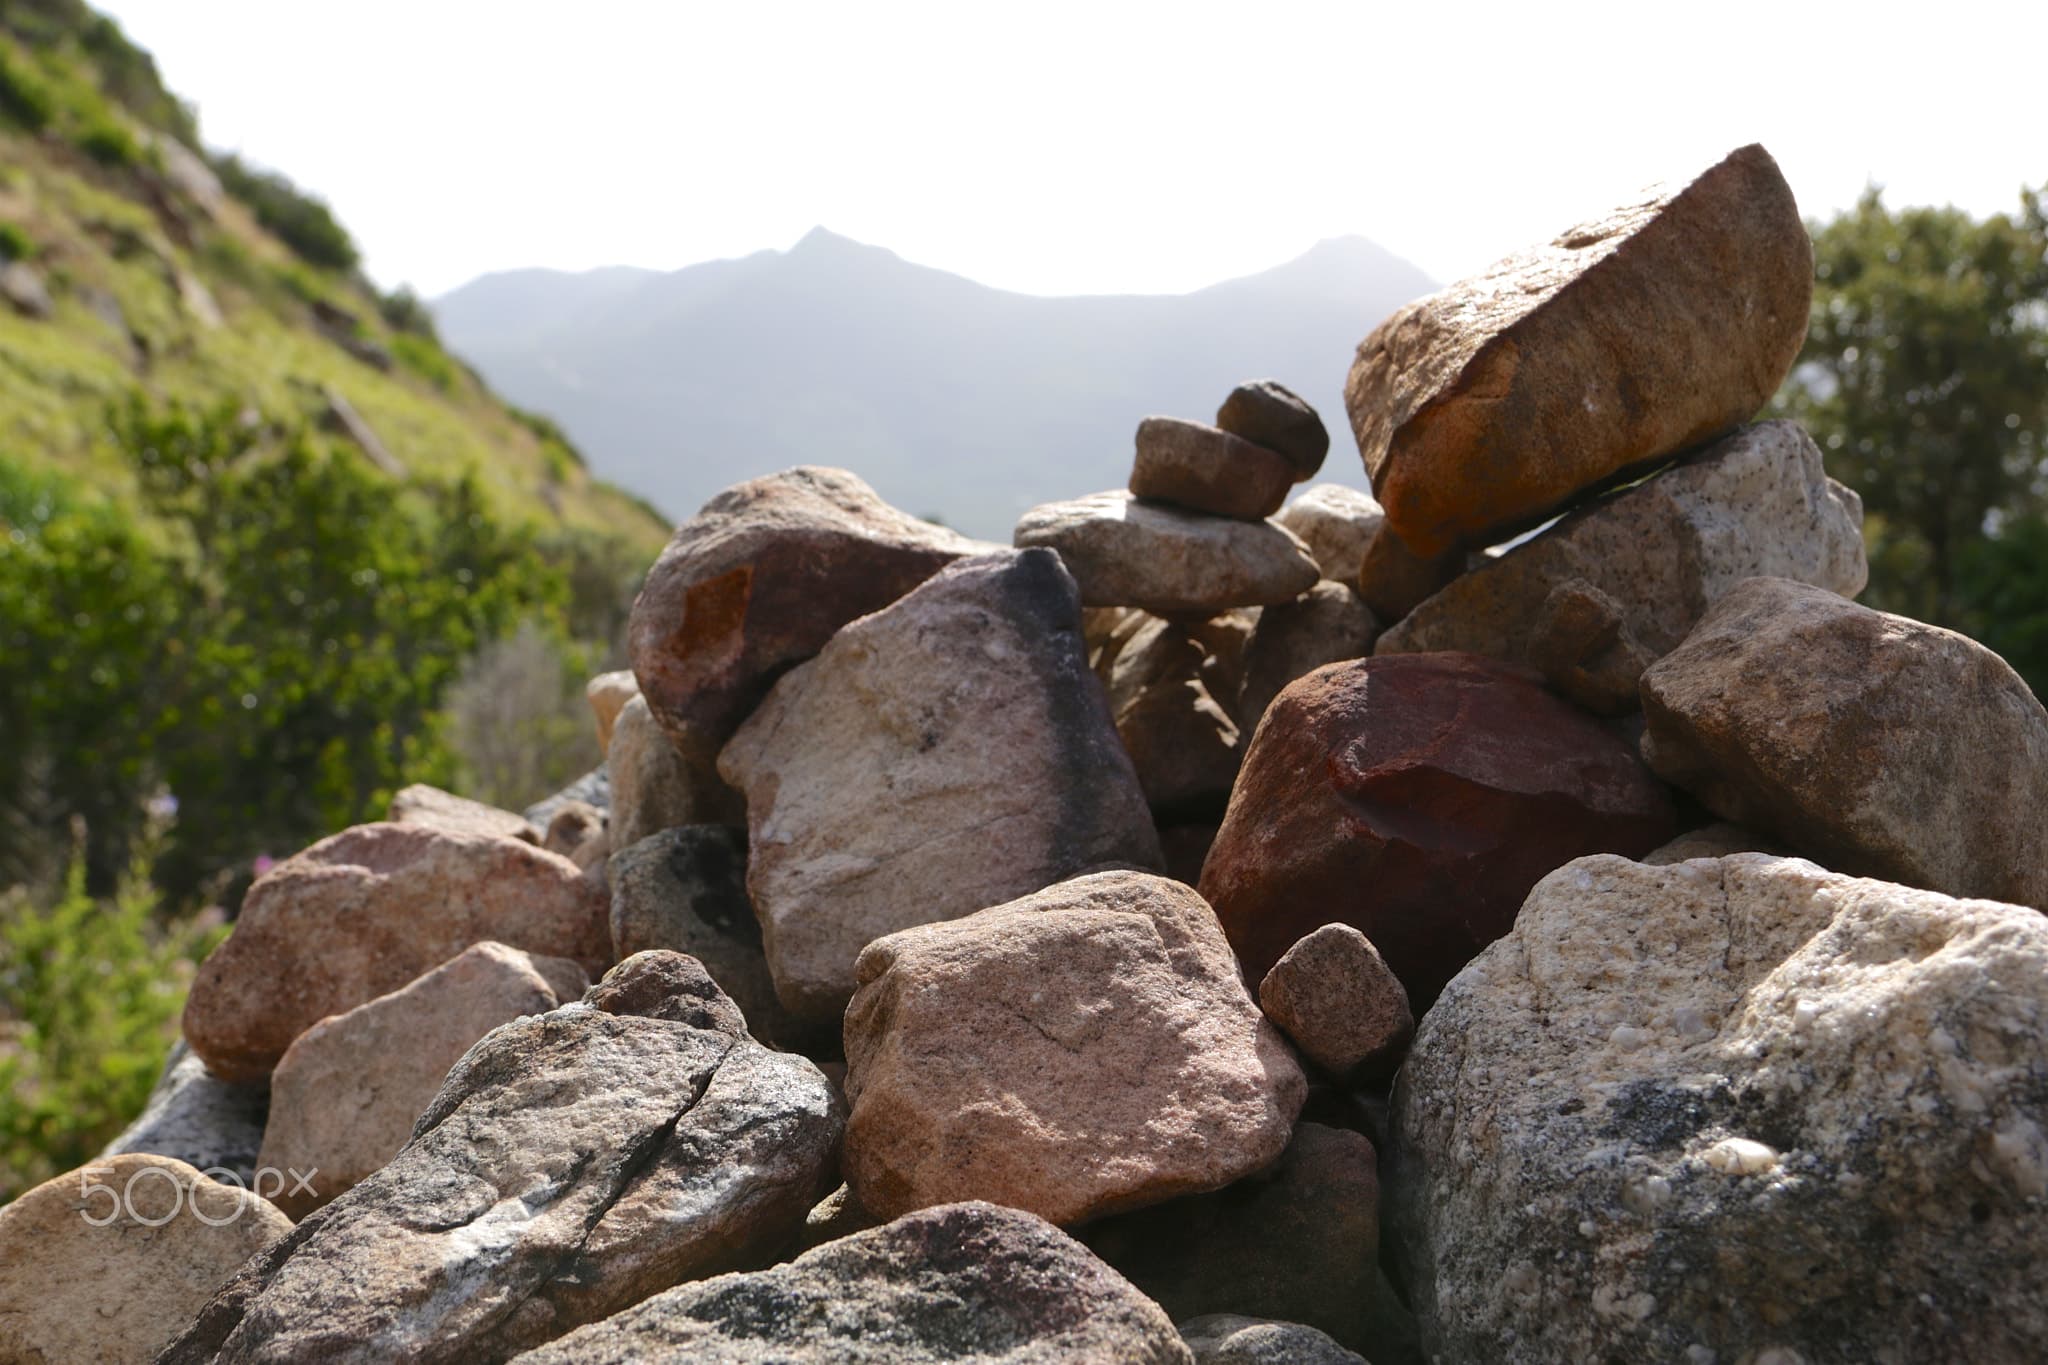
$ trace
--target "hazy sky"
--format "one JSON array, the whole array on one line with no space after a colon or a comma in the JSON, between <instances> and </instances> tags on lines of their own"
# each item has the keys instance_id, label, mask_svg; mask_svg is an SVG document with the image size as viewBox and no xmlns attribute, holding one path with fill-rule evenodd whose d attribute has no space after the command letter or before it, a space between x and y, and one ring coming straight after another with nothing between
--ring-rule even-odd
<instances>
[{"instance_id":1,"label":"hazy sky","mask_svg":"<svg viewBox=\"0 0 2048 1365\"><path fill-rule=\"evenodd\" d=\"M1773 150L1809 215L1847 204L1874 178L1893 202L1954 202L1981 213L2013 207L2020 184L2048 180L2048 127L2037 63L2048 46L2048 4L1587 4L1114 4L943 4L446 0L102 0L199 110L206 140L279 168L335 204L379 281L439 293L493 268L630 264L665 268L792 243L814 223L997 286L1038 293L1180 291L1282 262L1329 235L1363 233L1445 280L1556 232L1650 180L1687 175L1748 140Z\"/></svg>"}]
</instances>

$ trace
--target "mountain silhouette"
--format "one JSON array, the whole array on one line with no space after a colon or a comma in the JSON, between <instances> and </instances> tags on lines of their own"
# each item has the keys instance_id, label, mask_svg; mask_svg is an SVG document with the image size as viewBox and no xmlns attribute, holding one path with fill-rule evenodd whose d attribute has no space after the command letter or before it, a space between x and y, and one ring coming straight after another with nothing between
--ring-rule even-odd
<instances>
[{"instance_id":1,"label":"mountain silhouette","mask_svg":"<svg viewBox=\"0 0 2048 1365\"><path fill-rule=\"evenodd\" d=\"M1237 381L1272 377L1296 389L1321 411L1334 439L1325 476L1364 487L1363 473L1341 404L1341 386L1356 343L1392 310L1435 287L1418 269L1360 237L1332 238L1279 267L1183 295L1037 297L995 289L817 228L792 247L665 272L617 267L576 273L529 269L486 275L435 301L442 335L512 401L555 417L586 452L594 469L681 518L729 483L804 462L856 468L891 502L981 536L1006 541L1016 517L1035 503L1123 485L1137 421L1153 412L1207 421Z\"/></svg>"}]
</instances>

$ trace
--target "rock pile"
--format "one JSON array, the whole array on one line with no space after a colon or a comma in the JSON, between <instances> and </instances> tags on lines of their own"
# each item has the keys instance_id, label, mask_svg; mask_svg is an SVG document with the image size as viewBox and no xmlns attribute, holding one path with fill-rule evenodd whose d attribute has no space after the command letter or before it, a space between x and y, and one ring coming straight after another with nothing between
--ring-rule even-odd
<instances>
[{"instance_id":1,"label":"rock pile","mask_svg":"<svg viewBox=\"0 0 2048 1365\"><path fill-rule=\"evenodd\" d=\"M1359 348L1345 402L1377 495L1313 486L1329 437L1309 406L1270 380L1240 386L1208 425L1155 416L1140 424L1129 488L1032 509L1006 549L904 516L847 472L804 467L730 489L677 529L632 610L632 670L589 687L607 767L520 817L421 788L264 875L191 992L183 1051L115 1154L0 1211L0 1355L54 1358L104 1347L170 1360L1419 1361L2040 1359L2048 1354L2038 1259L2048 1232L2048 713L2002 661L1966 639L1861 607L1860 504L1794 424L1753 421L1800 346L1811 257L1789 190L1763 150L1745 147L1675 192L1656 192L1395 314ZM154 1191L104 1226L76 1214L105 1171ZM262 1193L231 1231L161 1206L172 1193L211 1214L239 1181ZM80 1342L81 1284L122 1287L103 1340Z\"/></svg>"}]
</instances>

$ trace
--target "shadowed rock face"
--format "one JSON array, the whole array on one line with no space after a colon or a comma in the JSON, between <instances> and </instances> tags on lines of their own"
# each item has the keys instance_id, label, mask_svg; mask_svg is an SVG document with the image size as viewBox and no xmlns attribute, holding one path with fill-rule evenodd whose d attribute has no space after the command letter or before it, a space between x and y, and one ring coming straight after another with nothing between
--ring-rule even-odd
<instances>
[{"instance_id":1,"label":"shadowed rock face","mask_svg":"<svg viewBox=\"0 0 2048 1365\"><path fill-rule=\"evenodd\" d=\"M1325 923L1349 923L1371 939L1421 1010L1472 955L1508 929L1529 887L1560 864L1590 852L1646 853L1675 833L1669 798L1630 747L1583 713L1553 696L1525 671L1466 653L1375 657L1325 667L1292 684L1275 700L1259 726L1201 878L1201 892L1213 904L1250 981L1258 981L1296 940Z\"/></svg>"},{"instance_id":2,"label":"shadowed rock face","mask_svg":"<svg viewBox=\"0 0 2048 1365\"><path fill-rule=\"evenodd\" d=\"M528 1365L585 1365L632 1360L715 1365L747 1365L768 1360L800 1365L937 1365L941 1362L1002 1362L1006 1365L1055 1365L1070 1361L1129 1362L1133 1365L1183 1365L1192 1358L1164 1312L1074 1240L1033 1214L983 1203L963 1203L917 1211L884 1226L830 1243L771 1270L688 1283L521 1358Z\"/></svg>"},{"instance_id":3,"label":"shadowed rock face","mask_svg":"<svg viewBox=\"0 0 2048 1365\"><path fill-rule=\"evenodd\" d=\"M2048 1017L2048 920L2032 910L1834 875L1803 861L1748 854L1653 868L1607 856L1561 867L1533 890L1512 933L1461 972L1424 1019L1395 1091L1389 1224L1429 1352L1445 1360L1722 1360L2032 1360L2048 1336L2048 1309L2037 1291L2048 1213L2048 1077L2040 1063L2039 1020Z\"/></svg>"},{"instance_id":4,"label":"shadowed rock face","mask_svg":"<svg viewBox=\"0 0 2048 1365\"><path fill-rule=\"evenodd\" d=\"M1957 895L1988 897L2048 909L2048 713L2002 658L1963 635L1858 605L1818 588L1775 577L1745 581L1719 601L1683 644L1643 675L1644 753L1654 769L1726 819L1769 833L1841 870L1880 876Z\"/></svg>"},{"instance_id":5,"label":"shadowed rock face","mask_svg":"<svg viewBox=\"0 0 2048 1365\"><path fill-rule=\"evenodd\" d=\"M231 1171L245 1189L253 1187L268 1112L269 1094L267 1081L237 1084L214 1078L182 1039L174 1045L143 1112L106 1147L101 1159L132 1152L159 1155L182 1161L202 1171Z\"/></svg>"},{"instance_id":6,"label":"shadowed rock face","mask_svg":"<svg viewBox=\"0 0 2048 1365\"><path fill-rule=\"evenodd\" d=\"M812 1021L838 1020L854 990L854 963L867 943L901 928L966 915L1106 863L1158 867L1161 855L1144 796L1083 651L1079 603L1073 581L1049 550L1001 551L956 563L893 605L842 629L816 658L787 674L721 755L721 772L746 793L750 831L747 877L779 999L797 1016Z\"/></svg>"},{"instance_id":7,"label":"shadowed rock face","mask_svg":"<svg viewBox=\"0 0 2048 1365\"><path fill-rule=\"evenodd\" d=\"M714 754L785 670L816 653L841 625L888 605L954 559L989 547L891 508L858 477L844 470L804 466L737 485L712 498L694 518L682 524L649 573L629 619L629 644L634 674L654 716L685 754Z\"/></svg>"},{"instance_id":8,"label":"shadowed rock face","mask_svg":"<svg viewBox=\"0 0 2048 1365\"><path fill-rule=\"evenodd\" d=\"M1389 526L1419 557L1433 557L1461 543L1482 544L1541 516L1618 472L1696 445L1752 417L1778 388L1804 342L1812 281L1812 250L1790 189L1767 151L1748 145L1673 192L1660 189L1398 311L1362 342L1344 391L1353 429Z\"/></svg>"},{"instance_id":9,"label":"shadowed rock face","mask_svg":"<svg viewBox=\"0 0 2048 1365\"><path fill-rule=\"evenodd\" d=\"M463 1057L393 1162L312 1216L224 1287L165 1360L500 1360L687 1279L770 1263L831 1183L844 1109L823 1074L801 1057L769 1051L747 1037L738 1012L692 958L652 951L623 962L580 1003L499 1027Z\"/></svg>"}]
</instances>

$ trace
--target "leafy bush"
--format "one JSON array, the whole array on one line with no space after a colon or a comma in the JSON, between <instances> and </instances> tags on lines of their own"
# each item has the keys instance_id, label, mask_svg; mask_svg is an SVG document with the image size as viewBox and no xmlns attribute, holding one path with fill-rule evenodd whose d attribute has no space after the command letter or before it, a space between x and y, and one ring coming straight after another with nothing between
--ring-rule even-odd
<instances>
[{"instance_id":1,"label":"leafy bush","mask_svg":"<svg viewBox=\"0 0 2048 1365\"><path fill-rule=\"evenodd\" d=\"M115 117L108 116L92 119L77 133L75 140L80 149L102 165L113 169L137 165L143 158L142 148L128 128Z\"/></svg>"},{"instance_id":2,"label":"leafy bush","mask_svg":"<svg viewBox=\"0 0 2048 1365\"><path fill-rule=\"evenodd\" d=\"M57 112L57 98L49 84L24 56L0 43L0 114L29 132L40 132L52 122Z\"/></svg>"},{"instance_id":3,"label":"leafy bush","mask_svg":"<svg viewBox=\"0 0 2048 1365\"><path fill-rule=\"evenodd\" d=\"M164 922L158 918L156 896L139 877L128 879L112 897L96 899L86 891L83 863L75 858L61 890L38 897L21 888L0 896L0 1202L90 1159L141 1110L177 1033L178 1019L194 968L225 932L217 915Z\"/></svg>"},{"instance_id":4,"label":"leafy bush","mask_svg":"<svg viewBox=\"0 0 2048 1365\"><path fill-rule=\"evenodd\" d=\"M417 335L400 333L390 338L389 349L398 363L445 393L453 393L460 384L460 368L432 339Z\"/></svg>"},{"instance_id":5,"label":"leafy bush","mask_svg":"<svg viewBox=\"0 0 2048 1365\"><path fill-rule=\"evenodd\" d=\"M527 621L512 635L485 647L469 663L448 694L450 738L458 759L459 785L467 796L517 810L592 769L601 758L583 685L592 671L583 653L535 621Z\"/></svg>"},{"instance_id":6,"label":"leafy bush","mask_svg":"<svg viewBox=\"0 0 2048 1365\"><path fill-rule=\"evenodd\" d=\"M228 192L249 207L264 228L274 234L306 262L320 268L346 272L356 269L361 259L357 247L325 202L304 192L283 175L250 167L231 153L213 157L211 164Z\"/></svg>"},{"instance_id":7,"label":"leafy bush","mask_svg":"<svg viewBox=\"0 0 2048 1365\"><path fill-rule=\"evenodd\" d=\"M396 290L379 298L379 310L386 324L395 331L438 343L438 332L431 309L410 287L401 285Z\"/></svg>"},{"instance_id":8,"label":"leafy bush","mask_svg":"<svg viewBox=\"0 0 2048 1365\"><path fill-rule=\"evenodd\" d=\"M29 259L35 252L34 243L23 230L10 223L0 222L0 263Z\"/></svg>"}]
</instances>

